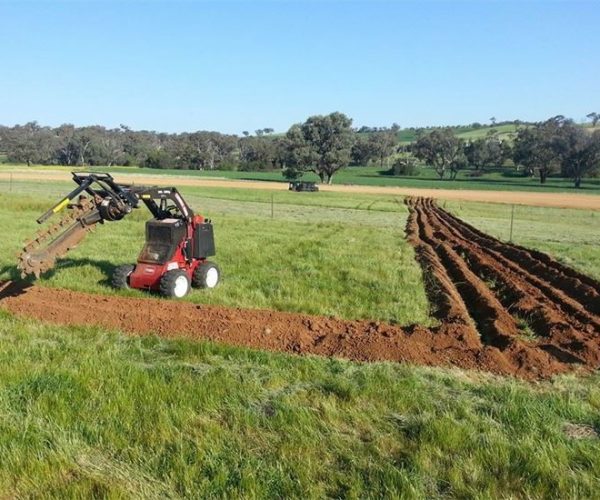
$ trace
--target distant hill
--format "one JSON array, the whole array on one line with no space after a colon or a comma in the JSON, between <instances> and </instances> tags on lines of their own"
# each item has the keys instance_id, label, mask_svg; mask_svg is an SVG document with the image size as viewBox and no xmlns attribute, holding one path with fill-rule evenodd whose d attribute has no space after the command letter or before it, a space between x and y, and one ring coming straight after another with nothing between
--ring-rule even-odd
<instances>
[{"instance_id":1,"label":"distant hill","mask_svg":"<svg viewBox=\"0 0 600 500\"><path fill-rule=\"evenodd\" d=\"M512 140L519 128L531 126L534 123L524 122L502 122L495 125L486 125L476 124L461 126L450 126L456 136L469 141L485 137L492 132L496 132L501 139L505 139ZM397 134L398 141L402 144L408 144L414 142L420 134L426 134L434 130L446 127L422 127L420 128L410 128L400 129ZM385 127L362 127L357 130L358 136L368 136L379 131L387 130ZM580 125L591 132L600 130L600 123L593 128L590 122Z\"/></svg>"},{"instance_id":2,"label":"distant hill","mask_svg":"<svg viewBox=\"0 0 600 500\"><path fill-rule=\"evenodd\" d=\"M457 136L466 140L472 140L487 136L490 132L494 131L498 133L501 138L509 138L521 127L531 125L527 123L502 123L495 125L481 125L477 124L461 126L450 126ZM446 127L425 127L421 128L409 128L401 129L397 132L398 141L403 144L408 144L415 141L420 134L425 134L434 130ZM384 130L384 128L374 128L362 127L358 129L358 135L368 136L373 133Z\"/></svg>"}]
</instances>

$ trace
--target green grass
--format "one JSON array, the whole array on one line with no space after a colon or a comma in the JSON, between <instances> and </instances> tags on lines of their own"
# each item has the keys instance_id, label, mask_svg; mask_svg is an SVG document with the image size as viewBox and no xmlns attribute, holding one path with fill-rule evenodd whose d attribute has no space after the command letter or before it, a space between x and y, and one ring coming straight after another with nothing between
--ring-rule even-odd
<instances>
[{"instance_id":1,"label":"green grass","mask_svg":"<svg viewBox=\"0 0 600 500\"><path fill-rule=\"evenodd\" d=\"M190 204L215 222L218 263L223 271L223 285L212 291L193 291L186 301L253 308L263 308L356 318L378 319L406 324L431 322L420 270L415 262L412 249L405 240L404 229L407 213L401 199L396 197L337 193L297 193L234 189L184 187L183 191ZM595 229L599 214L589 211L517 206L512 239L517 243L544 251L567 264L600 280L600 235ZM143 240L144 222L149 216L143 208L122 222L101 226L40 282L45 286L55 286L96 293L117 294L109 287L108 277L116 265L135 261ZM11 236L0 242L0 280L14 275L15 256L21 243L36 231L35 219L71 187L68 183L45 184L29 182L12 186L21 193L0 193L0 223ZM442 201L443 206L485 231L504 240L509 238L511 208L507 205ZM53 198L41 194L42 188L56 193ZM129 295L144 297L144 292L130 290ZM271 195L274 199L273 215L271 219Z\"/></svg>"},{"instance_id":2,"label":"green grass","mask_svg":"<svg viewBox=\"0 0 600 500\"><path fill-rule=\"evenodd\" d=\"M200 342L168 341L153 337L133 338L95 328L62 328L14 318L0 311L0 497L84 498L247 497L254 498L367 497L592 498L600 489L600 440L596 437L576 439L565 430L569 427L600 431L600 378L562 377L553 382L535 385L473 373L382 363L365 365L337 360L259 352Z\"/></svg>"},{"instance_id":3,"label":"green grass","mask_svg":"<svg viewBox=\"0 0 600 500\"><path fill-rule=\"evenodd\" d=\"M253 308L266 308L351 318L368 318L404 323L428 323L429 314L420 269L415 264L413 251L403 237L407 213L405 207L392 200L387 204L397 211L388 212L277 203L275 219L270 217L271 203L202 197L202 190L184 190L189 203L214 220L218 255L215 259L223 271L223 282L215 291L194 290L185 301ZM40 281L41 285L64 287L76 290L110 294L124 293L113 290L108 283L115 265L135 261L143 243L146 211L142 209L120 222L101 226L51 272ZM15 276L15 256L22 242L36 231L35 219L52 203L51 199L41 200L8 194L0 195L0 225L12 236L0 241L0 279ZM126 294L143 297L147 293L133 290ZM332 196L343 205L344 198ZM248 192L247 196L253 198L256 192ZM234 189L228 194L240 196ZM324 200L313 197L320 204Z\"/></svg>"},{"instance_id":4,"label":"green grass","mask_svg":"<svg viewBox=\"0 0 600 500\"><path fill-rule=\"evenodd\" d=\"M465 140L473 140L487 137L490 132L494 132L497 133L499 138L510 140L512 136L518 129L517 125L509 124L503 124L505 125L490 126L486 126L478 128L464 127L459 128L456 132L457 136Z\"/></svg>"},{"instance_id":5,"label":"green grass","mask_svg":"<svg viewBox=\"0 0 600 500\"><path fill-rule=\"evenodd\" d=\"M368 365L309 357L304 358L219 346L214 344L127 337L95 328L59 328L0 314L0 457L0 495L7 497L197 497L232 496L257 497L488 497L593 497L600 487L600 442L597 438L573 439L564 431L567 424L600 430L600 380L563 377L554 382L535 385L455 370L432 369L382 363Z\"/></svg>"},{"instance_id":6,"label":"green grass","mask_svg":"<svg viewBox=\"0 0 600 500\"><path fill-rule=\"evenodd\" d=\"M229 347L208 342L169 341L155 337L136 338L94 327L57 327L15 317L0 310L0 497L108 498L153 497L526 497L591 498L600 487L600 377L561 376L551 382L533 384L471 372L386 363L363 364L315 357L301 357ZM430 322L420 270L403 235L407 209L395 197L333 193L276 193L272 219L270 191L183 187L190 204L215 220L219 262L225 275L220 289L193 292L186 300L246 307L264 307L349 317L381 318L403 323ZM146 214L142 209L121 222L99 227L40 284L110 294L145 296L141 291L117 292L107 287L107 275L116 264L133 261L141 245ZM595 230L597 213L574 210L516 207L514 241L543 250L600 278L600 237ZM71 187L68 183L18 182L11 193L0 183L0 225L7 236L0 240L0 280L14 276L15 252L36 227L35 218ZM510 206L447 201L446 208L492 234L508 239ZM576 439L572 429L584 431L592 437Z\"/></svg>"},{"instance_id":7,"label":"green grass","mask_svg":"<svg viewBox=\"0 0 600 500\"><path fill-rule=\"evenodd\" d=\"M485 137L492 131L496 132L499 137L510 139L518 128L516 125L510 124L503 124L505 125L489 126L484 125L478 128L474 128L468 125L464 126L452 127L453 130L456 136L467 140L471 140ZM418 131L414 129L400 129L397 134L398 141L402 144L410 144L418 139ZM364 132L359 134L359 135L367 137L373 133L369 132ZM427 130L423 128L422 133L428 133L436 128L434 127Z\"/></svg>"},{"instance_id":8,"label":"green grass","mask_svg":"<svg viewBox=\"0 0 600 500\"><path fill-rule=\"evenodd\" d=\"M527 191L536 192L567 192L587 194L600 194L600 179L596 178L584 179L581 189L574 189L572 180L555 177L549 178L545 185L541 185L538 178L524 177L509 167L500 171L491 171L475 178L470 170L460 171L456 180L440 180L433 169L423 166L417 176L390 176L385 173L388 167L370 167L349 167L338 172L334 177L334 184L385 186L436 189ZM198 171L165 169L161 170L133 167L92 167L84 170L117 173L193 177L271 181L271 182L286 182L279 171L265 172L216 171ZM27 169L23 166L0 166L0 170L4 172ZM74 168L60 167L36 167L30 169L70 171ZM302 179L316 182L319 178L314 174L308 173Z\"/></svg>"}]
</instances>

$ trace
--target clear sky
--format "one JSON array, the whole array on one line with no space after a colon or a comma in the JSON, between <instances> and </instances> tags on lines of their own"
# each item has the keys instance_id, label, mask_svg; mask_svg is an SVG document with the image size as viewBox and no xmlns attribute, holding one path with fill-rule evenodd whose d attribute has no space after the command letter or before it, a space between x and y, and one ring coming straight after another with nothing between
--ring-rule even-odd
<instances>
[{"instance_id":1,"label":"clear sky","mask_svg":"<svg viewBox=\"0 0 600 500\"><path fill-rule=\"evenodd\" d=\"M34 120L51 126L63 123L117 125L171 132L209 130L235 133L267 127L281 131L313 114L341 111L353 118L355 125L383 126L398 122L402 127L486 122L489 118L539 120L561 113L580 121L591 111L600 112L600 1L535 1L406 2L380 1L160 2L156 1L42 2L0 0L0 124L9 125Z\"/></svg>"}]
</instances>

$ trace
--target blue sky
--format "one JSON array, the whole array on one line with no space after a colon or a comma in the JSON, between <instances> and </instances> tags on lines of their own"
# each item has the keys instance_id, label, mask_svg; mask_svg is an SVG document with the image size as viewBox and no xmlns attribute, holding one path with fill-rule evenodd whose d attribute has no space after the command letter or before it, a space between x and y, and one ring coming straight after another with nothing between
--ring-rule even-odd
<instances>
[{"instance_id":1,"label":"blue sky","mask_svg":"<svg viewBox=\"0 0 600 500\"><path fill-rule=\"evenodd\" d=\"M600 111L600 2L519 1L424 2L361 1L179 2L138 1L126 2L41 2L0 0L0 124L10 125L33 120L53 126L61 123L119 125L170 132L208 130L236 133L270 126L279 132L311 115L339 110L354 118L354 125L388 125L397 121L402 127L484 122L490 118L540 120L560 113L581 121L589 111Z\"/></svg>"}]
</instances>

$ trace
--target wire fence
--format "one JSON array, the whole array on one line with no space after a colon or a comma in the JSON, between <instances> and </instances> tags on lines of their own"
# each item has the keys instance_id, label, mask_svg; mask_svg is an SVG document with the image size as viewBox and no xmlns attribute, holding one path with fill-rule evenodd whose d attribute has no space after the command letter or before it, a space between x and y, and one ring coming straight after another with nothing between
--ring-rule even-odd
<instances>
[{"instance_id":1,"label":"wire fence","mask_svg":"<svg viewBox=\"0 0 600 500\"><path fill-rule=\"evenodd\" d=\"M408 212L401 197L385 196L363 196L353 201L353 194L346 194L344 198L337 199L323 198L323 193L290 193L286 191L262 192L259 200L252 196L248 199L233 198L222 193L212 193L206 189L201 193L192 188L183 188L186 199L200 213L215 220L220 217L252 217L275 221L279 220L310 224L333 223L367 225L383 229L404 230ZM442 207L475 226L505 241L516 242L532 239L544 239L545 241L600 244L600 231L596 229L600 221L600 213L590 210L566 209L518 205L452 201L439 201ZM70 181L50 181L22 180L9 175L0 178L0 195L4 193L15 196L27 196L51 203L64 196L72 187ZM11 198L5 204L10 208Z\"/></svg>"},{"instance_id":2,"label":"wire fence","mask_svg":"<svg viewBox=\"0 0 600 500\"><path fill-rule=\"evenodd\" d=\"M222 216L246 217L266 219L274 221L283 220L313 224L329 223L354 224L367 224L375 227L404 229L407 212L401 198L387 197L366 203L360 201L351 206L341 206L329 205L319 199L320 193L294 193L290 195L287 191L269 193L261 196L261 199L233 199L225 195L197 193L192 189L182 189L188 203L199 213L213 219ZM32 197L50 204L65 196L72 188L71 183L58 181L47 182L0 178L0 194L4 193L15 196ZM10 198L6 204L10 207Z\"/></svg>"}]
</instances>

